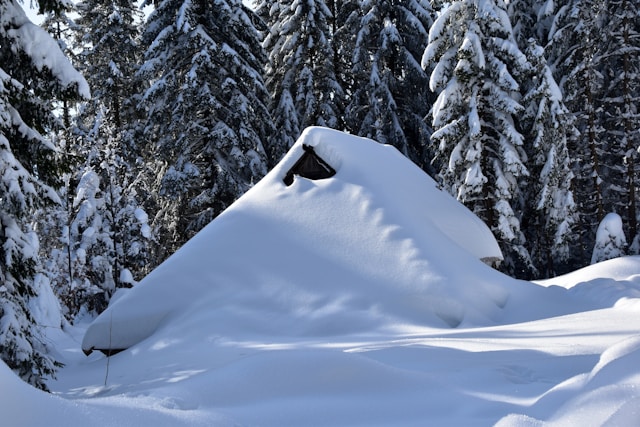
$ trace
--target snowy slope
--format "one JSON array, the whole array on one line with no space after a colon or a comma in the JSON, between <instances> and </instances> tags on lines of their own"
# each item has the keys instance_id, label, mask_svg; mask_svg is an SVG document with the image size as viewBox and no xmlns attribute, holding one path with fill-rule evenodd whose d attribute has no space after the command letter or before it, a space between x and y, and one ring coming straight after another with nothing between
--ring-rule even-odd
<instances>
[{"instance_id":1,"label":"snowy slope","mask_svg":"<svg viewBox=\"0 0 640 427\"><path fill-rule=\"evenodd\" d=\"M477 258L501 258L501 253L488 228L464 206L436 188L434 181L394 149L369 140L322 128L309 128L284 160L250 191L147 277L131 292L102 314L89 329L83 343L83 349L127 348L150 335L160 327L193 310L195 306L208 306L212 331L235 328L237 333L256 333L294 335L329 335L364 330L388 329L404 324L456 326L462 323L487 324L498 320L514 288L527 288L527 284L518 283L486 267ZM301 155L303 143L309 145L338 171L333 178L314 181L299 177L289 187L281 180ZM447 259L455 259L459 264L451 269Z\"/></svg>"},{"instance_id":2,"label":"snowy slope","mask_svg":"<svg viewBox=\"0 0 640 427\"><path fill-rule=\"evenodd\" d=\"M22 382L0 363L0 409L4 425L15 426L234 426L414 426L435 425L458 426L636 426L640 404L640 336L640 307L629 302L622 305L529 322L467 329L422 328L410 334L378 334L309 339L265 337L261 340L234 339L207 333L204 311L193 317L194 324L177 326L109 359L97 353L85 358L78 347L83 327L51 334L67 365L50 385L57 395L45 395ZM625 269L634 263L636 272L640 271L640 258L624 259ZM528 300L529 306L543 307L547 301L540 298ZM589 280L586 272L579 272L582 278Z\"/></svg>"},{"instance_id":3,"label":"snowy slope","mask_svg":"<svg viewBox=\"0 0 640 427\"><path fill-rule=\"evenodd\" d=\"M239 337L210 333L206 308L190 314L190 322L176 322L147 340L108 360L98 353L85 358L78 347L83 328L55 339L68 364L52 387L65 400L50 397L41 408L54 423L18 423L14 425L65 425L66 420L87 419L82 425L261 426L413 426L436 425L459 426L548 426L637 426L640 394L639 346L640 300L623 297L640 284L634 278L640 270L640 257L609 261L604 269L594 267L574 273L584 281L605 280L599 273L617 270L622 275L608 281L619 286L621 299L612 306L600 302L602 308L527 322L475 328L416 328L408 332L353 334L329 337L285 337L281 336ZM545 311L548 295L541 294L525 302L539 313ZM0 398L0 407L13 421L28 419L24 412L4 407ZM28 401L34 401L34 396L23 387L10 389ZM564 301L569 312L581 299ZM570 291L574 288L563 277L564 283Z\"/></svg>"},{"instance_id":4,"label":"snowy slope","mask_svg":"<svg viewBox=\"0 0 640 427\"><path fill-rule=\"evenodd\" d=\"M304 136L339 171L334 178L320 181L297 179L290 188L278 183L301 150L299 146L261 183L124 297L92 324L50 331L50 343L66 365L49 385L55 394L44 394L24 384L0 362L0 424L10 426L300 426L603 426L636 426L640 419L640 256L616 259L537 284L509 279L483 264L464 241L458 244L428 212L442 207L443 218L465 217L457 208L406 196L387 176L407 178L407 162L395 161L395 150L317 128ZM82 337L99 340L110 323L112 338L133 346L109 359L97 351L87 357L81 352ZM475 242L491 248L494 240ZM375 164L376 178L365 165ZM46 306L38 308L42 318L47 316Z\"/></svg>"}]
</instances>

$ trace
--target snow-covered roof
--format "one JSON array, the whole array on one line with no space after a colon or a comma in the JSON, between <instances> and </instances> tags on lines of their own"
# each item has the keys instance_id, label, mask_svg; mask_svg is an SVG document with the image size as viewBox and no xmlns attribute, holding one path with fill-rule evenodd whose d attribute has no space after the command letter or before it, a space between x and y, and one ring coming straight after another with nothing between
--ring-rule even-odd
<instances>
[{"instance_id":1,"label":"snow-covered roof","mask_svg":"<svg viewBox=\"0 0 640 427\"><path fill-rule=\"evenodd\" d=\"M225 333L330 334L391 327L396 323L444 326L456 326L462 322L489 323L500 311L509 297L507 282L513 281L480 262L482 258L503 259L500 250L488 227L465 207L436 186L432 179L392 147L329 129L315 127L307 129L285 157L269 174L173 255L97 318L85 333L82 350L128 348L149 336L164 325L198 310L206 310L211 329L224 328ZM296 176L289 187L282 180L303 153L303 145L308 145L337 172L329 179L312 180Z\"/></svg>"}]
</instances>

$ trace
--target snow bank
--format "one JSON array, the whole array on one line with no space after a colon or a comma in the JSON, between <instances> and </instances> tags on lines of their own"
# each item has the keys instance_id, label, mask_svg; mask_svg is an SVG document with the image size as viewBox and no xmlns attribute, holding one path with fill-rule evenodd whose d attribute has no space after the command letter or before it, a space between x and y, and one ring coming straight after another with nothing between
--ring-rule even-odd
<instances>
[{"instance_id":1,"label":"snow bank","mask_svg":"<svg viewBox=\"0 0 640 427\"><path fill-rule=\"evenodd\" d=\"M522 427L533 426L630 426L637 425L640 419L640 371L629 368L640 365L640 335L623 340L603 352L598 362L590 372L573 377L556 386L540 398L529 412L533 414L542 413L543 420L539 420L537 416L511 414L500 421L496 427L518 426Z\"/></svg>"},{"instance_id":2,"label":"snow bank","mask_svg":"<svg viewBox=\"0 0 640 427\"><path fill-rule=\"evenodd\" d=\"M587 299L601 307L610 307L615 305L636 304L640 294L640 272L639 268L640 256L627 256L601 262L562 276L536 282L545 287L557 286L569 289L572 295Z\"/></svg>"},{"instance_id":3,"label":"snow bank","mask_svg":"<svg viewBox=\"0 0 640 427\"><path fill-rule=\"evenodd\" d=\"M88 417L83 417L76 404L63 399L54 397L27 384L15 375L4 362L0 360L0 401L2 405L2 419L11 425L34 426L46 426L51 420L52 413L64 413L69 425L91 425L86 423Z\"/></svg>"},{"instance_id":4,"label":"snow bank","mask_svg":"<svg viewBox=\"0 0 640 427\"><path fill-rule=\"evenodd\" d=\"M185 411L166 400L147 398L143 396L113 397L95 397L89 402L82 400L69 400L38 390L24 382L14 374L4 362L0 360L0 404L2 425L12 427L23 426L34 427L69 426L100 427L135 427L151 425L160 427L191 426L208 426L212 425L231 426L232 424L212 412L204 414L196 410ZM106 388L99 389L98 393L107 392Z\"/></svg>"},{"instance_id":5,"label":"snow bank","mask_svg":"<svg viewBox=\"0 0 640 427\"><path fill-rule=\"evenodd\" d=\"M314 337L396 330L416 326L455 327L462 325L488 325L508 319L540 317L541 311L511 310L505 305L541 290L555 293L548 307L552 311L563 298L554 292L506 277L477 260L482 257L502 257L489 229L465 207L435 187L435 182L392 147L327 129L309 128L281 162L266 177L104 313L88 329L82 344L83 349L127 349L168 325L198 316L212 334L227 336L279 336ZM281 181L302 153L302 144L308 144L338 172L332 178L314 181L297 176L290 187Z\"/></svg>"},{"instance_id":6,"label":"snow bank","mask_svg":"<svg viewBox=\"0 0 640 427\"><path fill-rule=\"evenodd\" d=\"M284 426L410 426L441 425L485 427L497 423L502 426L605 425L636 425L638 404L638 330L640 311L628 305L523 323L470 329L430 329L411 335L325 337L301 339L263 336L259 339L236 341L210 333L206 309L188 314L183 321L176 321L131 350L112 356L108 378L105 357L96 353L87 358L78 355L76 326L68 329L69 338L55 338L56 347L66 355L66 366L50 385L58 396L42 393L23 383L4 367L0 367L0 410L5 425L53 426L64 425L103 426ZM546 306L549 294L542 294L523 302L530 306ZM640 271L640 260L635 259L636 271Z\"/></svg>"}]
</instances>

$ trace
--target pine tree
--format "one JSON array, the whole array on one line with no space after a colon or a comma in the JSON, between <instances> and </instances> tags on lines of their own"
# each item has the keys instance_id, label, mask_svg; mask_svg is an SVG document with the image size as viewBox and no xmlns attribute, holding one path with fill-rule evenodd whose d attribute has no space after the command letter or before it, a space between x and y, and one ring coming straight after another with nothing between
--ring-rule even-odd
<instances>
[{"instance_id":1,"label":"pine tree","mask_svg":"<svg viewBox=\"0 0 640 427\"><path fill-rule=\"evenodd\" d=\"M45 13L44 19L40 26L48 32L54 39L65 56L71 60L72 64L76 65L75 56L76 53L73 49L73 44L74 32L78 30L74 20L70 15L75 11L75 7L71 5L65 5L65 8L58 9L51 11ZM71 127L72 115L71 110L75 103L66 100L62 100L58 108L62 113L62 117L64 128L59 131L64 132L70 132Z\"/></svg>"},{"instance_id":2,"label":"pine tree","mask_svg":"<svg viewBox=\"0 0 640 427\"><path fill-rule=\"evenodd\" d=\"M530 37L526 54L532 65L531 74L525 87L526 93L522 101L525 108L521 121L521 127L526 131L528 160L527 165L530 172L529 183L523 192L526 198L523 216L523 231L527 239L527 248L531 254L533 262L542 278L554 276L558 270L564 271L569 267L576 267L575 263L570 265L572 238L577 217L576 207L573 196L572 184L574 176L571 168L567 140L576 133L572 123L572 116L563 104L561 92L554 79L544 57L544 50Z\"/></svg>"},{"instance_id":3,"label":"pine tree","mask_svg":"<svg viewBox=\"0 0 640 427\"><path fill-rule=\"evenodd\" d=\"M640 184L637 175L638 149L640 145L640 112L638 106L640 102L640 90L638 86L640 75L640 7L637 1L623 0L606 0L604 9L606 12L599 18L605 22L603 27L609 30L604 33L606 40L601 51L601 71L605 84L602 102L603 118L603 126L606 130L606 148L605 161L610 171L609 180L612 185L605 204L609 209L620 213L624 218L625 229L631 238L637 240L638 232L638 215L636 187Z\"/></svg>"},{"instance_id":4,"label":"pine tree","mask_svg":"<svg viewBox=\"0 0 640 427\"><path fill-rule=\"evenodd\" d=\"M594 241L595 229L605 215L602 172L602 135L604 131L599 121L596 99L601 98L602 76L597 69L598 43L594 36L600 33L598 23L593 20L593 7L598 6L572 1L560 7L556 14L554 23L550 30L549 38L550 42L549 59L554 75L560 86L567 106L574 116L574 122L579 134L569 140L569 152L574 161L572 166L575 176L575 193L579 216L579 225L576 235L578 244L574 250L584 259L588 257Z\"/></svg>"},{"instance_id":5,"label":"pine tree","mask_svg":"<svg viewBox=\"0 0 640 427\"><path fill-rule=\"evenodd\" d=\"M64 229L61 257L67 254L71 258L63 261L70 265L68 276L60 274L56 278L62 281L58 294L66 304L68 317L72 321L79 312L97 314L104 310L109 299L116 287L112 260L115 256L109 220L105 216L106 199L103 195L99 174L92 170L85 170L77 181L76 192L68 199L70 217L66 218L69 223Z\"/></svg>"},{"instance_id":6,"label":"pine tree","mask_svg":"<svg viewBox=\"0 0 640 427\"><path fill-rule=\"evenodd\" d=\"M501 243L506 262L505 269L511 272L522 269L531 270L532 266L521 229L519 213L522 198L520 182L528 176L523 136L518 130L515 118L525 110L520 102L521 84L530 68L529 62L517 46L504 4L501 0L480 2L468 0L457 0L443 10L430 30L429 41L422 60L423 67L431 69L430 89L439 95L432 111L434 132L431 137L440 167L440 175L444 188L468 206L491 227Z\"/></svg>"},{"instance_id":7,"label":"pine tree","mask_svg":"<svg viewBox=\"0 0 640 427\"><path fill-rule=\"evenodd\" d=\"M41 267L38 251L38 235L30 225L35 209L47 202L60 202L54 190L60 177L59 163L55 161L56 147L42 135L61 124L53 114L54 101L69 100L89 96L88 84L65 58L55 41L43 30L30 22L19 5L13 0L0 0L0 104L0 251L0 357L22 378L40 388L45 388L45 377L53 374L56 362L48 355L43 339L42 325L37 325L28 308L38 299L38 288L44 284L35 282L36 273ZM41 11L63 9L62 2L40 3Z\"/></svg>"},{"instance_id":8,"label":"pine tree","mask_svg":"<svg viewBox=\"0 0 640 427\"><path fill-rule=\"evenodd\" d=\"M304 128L315 125L337 128L342 128L343 90L337 79L335 68L334 27L335 16L324 1L302 0L288 0L286 1L267 1L259 7L266 19L269 28L263 44L269 55L266 71L266 84L271 96L271 110L276 126L276 135L273 141L274 149L272 163L278 160L293 144Z\"/></svg>"},{"instance_id":9,"label":"pine tree","mask_svg":"<svg viewBox=\"0 0 640 427\"><path fill-rule=\"evenodd\" d=\"M623 218L624 228L634 240L637 233L636 169L638 140L637 131L639 125L637 109L638 91L633 83L638 76L638 2L601 0L590 2L574 0L558 7L550 33L550 59L554 73L560 84L567 106L574 115L579 134L571 143L570 154L576 161L574 168L577 179L576 197L581 215L581 248L585 263L589 260L589 249L593 247L595 231L606 212L618 212ZM631 248L639 247L634 243Z\"/></svg>"},{"instance_id":10,"label":"pine tree","mask_svg":"<svg viewBox=\"0 0 640 427\"><path fill-rule=\"evenodd\" d=\"M90 84L96 87L92 102L87 104L80 118L80 142L82 146L92 146L99 151L95 156L82 156L86 158L94 158L94 163L85 165L87 171L95 170L99 175L105 202L103 216L109 223L113 252L112 266L113 280L117 287L130 286L130 281L121 282L121 277L128 277L133 271L139 279L145 271L144 267L146 250L134 212L141 207L143 201L137 190L142 149L134 137L135 124L138 118L132 95L137 89L134 78L142 52L139 45L141 12L135 4L125 0L110 1L98 0L87 0L77 5L81 16L78 20L79 27L92 30L83 32L81 39L85 48L80 56ZM131 246L136 245L135 254L130 251Z\"/></svg>"},{"instance_id":11,"label":"pine tree","mask_svg":"<svg viewBox=\"0 0 640 427\"><path fill-rule=\"evenodd\" d=\"M579 215L579 222L576 229L577 245L572 251L587 264L592 246L596 228L604 217L606 210L605 195L609 186L607 165L603 160L603 155L608 150L604 145L605 130L602 124L601 110L602 89L604 85L603 75L600 71L601 56L602 22L598 19L602 14L603 3L599 0L594 2L572 1L560 7L555 15L553 24L549 31L550 46L547 50L550 66L563 94L565 104L574 117L573 121L578 133L567 141L570 156L573 160L572 168L575 176L575 198Z\"/></svg>"},{"instance_id":12,"label":"pine tree","mask_svg":"<svg viewBox=\"0 0 640 427\"><path fill-rule=\"evenodd\" d=\"M526 237L526 246L538 272L537 277L548 277L556 274L557 270L565 271L568 266L577 266L575 259L569 260L577 215L572 188L573 177L567 145L569 138L576 136L572 116L564 104L561 92L547 63L544 50L540 44L546 40L548 22L553 11L549 9L549 3L537 0L517 0L509 2L508 12L514 29L515 39L532 65L521 86L523 97L521 103L525 109L519 120L519 127L527 142L524 148L527 154L527 167L530 172L528 180L521 185L525 200L522 209L522 230Z\"/></svg>"},{"instance_id":13,"label":"pine tree","mask_svg":"<svg viewBox=\"0 0 640 427\"><path fill-rule=\"evenodd\" d=\"M428 30L432 22L434 13L427 1L392 0L362 2L347 19L344 26L353 32L352 70L353 86L350 90L350 100L345 115L347 128L353 133L371 138L379 142L393 145L421 167L427 168L431 156L427 149L427 145L431 131L424 119L432 102L427 88L428 76L421 66L420 59L428 38Z\"/></svg>"},{"instance_id":14,"label":"pine tree","mask_svg":"<svg viewBox=\"0 0 640 427\"><path fill-rule=\"evenodd\" d=\"M99 313L105 308L116 288L132 286L134 273L139 279L145 271L146 238L141 235L141 227L134 214L141 203L136 192L137 166L140 156L129 127L136 120L129 95L134 91L132 79L139 56L137 41L139 33L137 24L141 19L140 12L128 1L115 1L88 0L78 4L79 19L71 25L78 36L77 44L81 49L74 58L79 67L88 77L89 84L96 88L90 101L84 103L74 119L74 131L60 136L68 158L74 160L73 171L65 178L66 186L60 189L63 200L62 211L48 211L48 221L57 224L49 232L52 238L46 248L49 258L48 269L51 283L65 306L65 314L71 321L80 313Z\"/></svg>"},{"instance_id":15,"label":"pine tree","mask_svg":"<svg viewBox=\"0 0 640 427\"><path fill-rule=\"evenodd\" d=\"M135 283L135 277L141 277L148 272L147 249L152 238L144 210L135 204L118 200L134 190L114 187L111 181L103 181L101 177L108 174L110 169L115 169L123 162L119 156L111 152L102 152L97 145L86 152L86 161L76 166L77 172L65 176L65 184L59 191L62 201L61 209L50 209L43 215L49 238L46 245L47 269L51 283L63 306L65 316L72 322L79 315L96 315L105 309L113 293L120 287L129 287Z\"/></svg>"},{"instance_id":16,"label":"pine tree","mask_svg":"<svg viewBox=\"0 0 640 427\"><path fill-rule=\"evenodd\" d=\"M268 94L263 82L262 71L266 59L260 43L259 34L253 23L253 13L238 0L192 1L164 0L148 18L142 40L146 48L145 61L139 73L140 79L151 84L141 97L139 106L146 114L143 135L148 138L146 151L151 156L147 159L156 180L149 188L158 190L157 210L152 218L153 225L160 228L158 260L173 252L244 192L266 172L265 144L273 126L266 105Z\"/></svg>"},{"instance_id":17,"label":"pine tree","mask_svg":"<svg viewBox=\"0 0 640 427\"><path fill-rule=\"evenodd\" d=\"M138 44L142 14L135 4L126 0L85 0L77 4L78 16L76 29L78 38L77 44L83 50L76 56L80 67L87 76L89 84L94 88L92 101L86 105L83 114L86 128L93 129L96 118L100 114L101 127L108 127L102 134L115 134L123 130L125 122L132 120L133 108L128 102L133 89L133 78L141 53Z\"/></svg>"},{"instance_id":18,"label":"pine tree","mask_svg":"<svg viewBox=\"0 0 640 427\"><path fill-rule=\"evenodd\" d=\"M510 0L508 3L508 13L513 26L514 35L521 49L525 49L528 40L533 39L537 45L544 47L548 44L548 40L550 28L552 26L555 12L556 0Z\"/></svg>"},{"instance_id":19,"label":"pine tree","mask_svg":"<svg viewBox=\"0 0 640 427\"><path fill-rule=\"evenodd\" d=\"M353 73L353 54L355 50L357 32L351 27L346 24L354 19L349 17L357 18L360 14L359 10L362 2L355 0L328 0L327 4L331 11L334 18L332 27L334 56L334 64L337 80L344 93L343 110L347 108L357 84L356 77ZM345 125L343 116L343 126L347 126Z\"/></svg>"}]
</instances>

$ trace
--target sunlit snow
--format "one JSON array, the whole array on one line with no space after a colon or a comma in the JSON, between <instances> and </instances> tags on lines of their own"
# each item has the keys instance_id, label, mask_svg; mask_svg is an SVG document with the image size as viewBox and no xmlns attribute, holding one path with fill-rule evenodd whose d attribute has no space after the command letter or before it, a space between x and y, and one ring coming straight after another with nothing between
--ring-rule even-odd
<instances>
[{"instance_id":1,"label":"sunlit snow","mask_svg":"<svg viewBox=\"0 0 640 427\"><path fill-rule=\"evenodd\" d=\"M498 255L495 240L470 212L436 188L434 182L392 148L330 130L315 128L307 130L283 160L259 183L155 271L115 301L95 322L50 331L51 344L66 365L49 385L54 395L39 392L22 382L0 362L0 409L4 425L60 426L445 426L638 425L640 412L640 257L617 258L558 278L535 283L516 280L500 274L478 259ZM315 181L297 176L289 187L281 180L302 153L302 143L308 144L338 172L334 177ZM96 351L86 358L80 347L128 348L109 358Z\"/></svg>"},{"instance_id":2,"label":"sunlit snow","mask_svg":"<svg viewBox=\"0 0 640 427\"><path fill-rule=\"evenodd\" d=\"M70 88L77 85L77 93L85 99L90 99L90 89L85 79L71 64L60 49L58 44L47 31L32 22L22 8L18 7L3 8L3 13L10 15L4 17L4 21L12 23L6 33L10 45L15 45L14 49L25 53L27 57L31 59L33 67L40 71L48 68L63 89ZM31 10L29 16L33 15Z\"/></svg>"}]
</instances>

